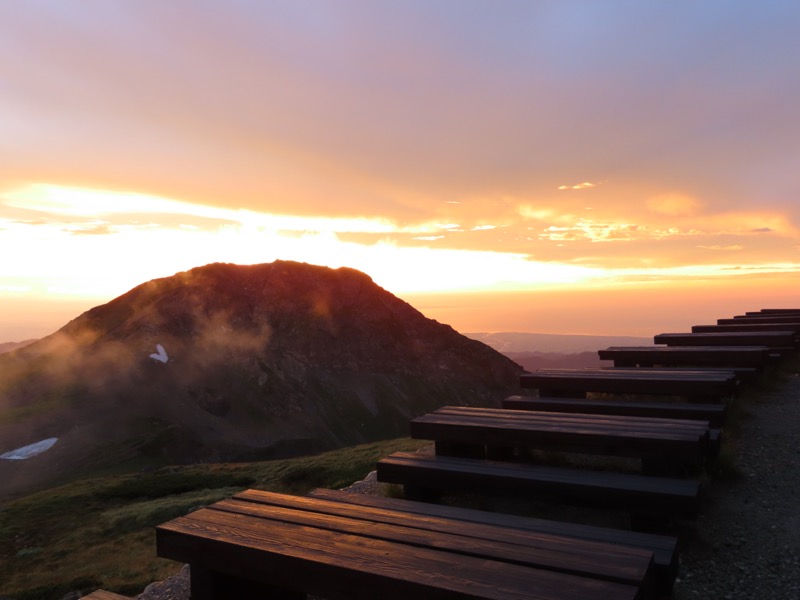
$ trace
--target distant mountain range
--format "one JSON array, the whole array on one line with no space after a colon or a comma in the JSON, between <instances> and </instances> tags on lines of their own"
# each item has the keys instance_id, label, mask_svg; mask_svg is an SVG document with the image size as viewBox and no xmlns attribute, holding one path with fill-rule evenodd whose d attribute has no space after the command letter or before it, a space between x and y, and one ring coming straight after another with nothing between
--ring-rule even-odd
<instances>
[{"instance_id":1,"label":"distant mountain range","mask_svg":"<svg viewBox=\"0 0 800 600\"><path fill-rule=\"evenodd\" d=\"M600 361L597 351L610 346L631 346L652 345L653 338L621 336L571 335L502 332L500 333L467 333L466 336L480 341L494 348L520 365L528 371L544 368L591 368L611 365L609 361Z\"/></svg>"},{"instance_id":2,"label":"distant mountain range","mask_svg":"<svg viewBox=\"0 0 800 600\"><path fill-rule=\"evenodd\" d=\"M0 354L3 354L30 344L38 340L34 339L30 339L19 342L6 342L0 343Z\"/></svg>"},{"instance_id":3,"label":"distant mountain range","mask_svg":"<svg viewBox=\"0 0 800 600\"><path fill-rule=\"evenodd\" d=\"M108 303L89 310L52 335L0 356L0 456L26 460L0 460L1 495L50 484L60 478L126 465L142 467L173 462L224 461L287 456L408 434L408 419L445 404L492 405L516 389L522 367L494 349L427 317L374 283L367 275L351 269L332 269L279 260L270 264L247 266L213 264L142 284ZM35 455L17 450L30 447L39 451L41 440L48 440L47 450Z\"/></svg>"},{"instance_id":4,"label":"distant mountain range","mask_svg":"<svg viewBox=\"0 0 800 600\"><path fill-rule=\"evenodd\" d=\"M630 346L653 345L653 337L609 336L587 335L571 335L527 333L501 332L499 333L465 333L466 336L484 343L504 354L527 353L553 353L568 354L588 352L593 352L611 346Z\"/></svg>"}]
</instances>

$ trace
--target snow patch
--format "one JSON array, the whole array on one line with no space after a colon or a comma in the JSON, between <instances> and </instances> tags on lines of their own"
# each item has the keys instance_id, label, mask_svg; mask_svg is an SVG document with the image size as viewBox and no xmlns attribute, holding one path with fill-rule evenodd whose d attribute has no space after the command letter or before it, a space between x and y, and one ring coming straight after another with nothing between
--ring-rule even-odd
<instances>
[{"instance_id":1,"label":"snow patch","mask_svg":"<svg viewBox=\"0 0 800 600\"><path fill-rule=\"evenodd\" d=\"M163 363L168 363L169 358L164 348L161 344L157 344L156 347L157 353L153 353L148 356L153 359L159 361Z\"/></svg>"},{"instance_id":2,"label":"snow patch","mask_svg":"<svg viewBox=\"0 0 800 600\"><path fill-rule=\"evenodd\" d=\"M24 460L42 453L50 449L58 440L58 438L50 438L22 447L0 455L0 459L11 460Z\"/></svg>"}]
</instances>

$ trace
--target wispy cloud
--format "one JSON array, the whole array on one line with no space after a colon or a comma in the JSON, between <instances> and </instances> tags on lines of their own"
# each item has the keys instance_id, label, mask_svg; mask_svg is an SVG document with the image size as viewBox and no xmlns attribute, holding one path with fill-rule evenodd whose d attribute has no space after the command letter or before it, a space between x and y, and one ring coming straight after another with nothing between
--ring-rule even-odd
<instances>
[{"instance_id":1,"label":"wispy cloud","mask_svg":"<svg viewBox=\"0 0 800 600\"><path fill-rule=\"evenodd\" d=\"M561 190L579 190L588 189L596 187L596 184L589 182L582 182L582 183L570 185L561 185L556 189Z\"/></svg>"}]
</instances>

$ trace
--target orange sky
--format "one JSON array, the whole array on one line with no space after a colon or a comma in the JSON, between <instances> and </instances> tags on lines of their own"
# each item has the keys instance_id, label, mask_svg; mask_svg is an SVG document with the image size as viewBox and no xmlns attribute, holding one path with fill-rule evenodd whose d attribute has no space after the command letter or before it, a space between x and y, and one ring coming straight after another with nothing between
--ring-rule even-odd
<instances>
[{"instance_id":1,"label":"orange sky","mask_svg":"<svg viewBox=\"0 0 800 600\"><path fill-rule=\"evenodd\" d=\"M7 0L0 10L0 341L44 336L87 308L111 299L144 281L211 262L255 263L283 259L357 268L422 311L463 331L527 331L648 335L665 327L772 305L800 306L800 181L800 121L795 117L800 77L790 57L800 55L800 7L791 2L504 2L262 1L198 2Z\"/></svg>"}]
</instances>

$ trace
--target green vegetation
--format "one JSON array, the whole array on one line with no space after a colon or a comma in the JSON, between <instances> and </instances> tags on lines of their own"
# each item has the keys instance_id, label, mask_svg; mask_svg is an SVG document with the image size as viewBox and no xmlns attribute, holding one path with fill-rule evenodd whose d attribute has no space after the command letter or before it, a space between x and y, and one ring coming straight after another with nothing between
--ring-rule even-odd
<instances>
[{"instance_id":1,"label":"green vegetation","mask_svg":"<svg viewBox=\"0 0 800 600\"><path fill-rule=\"evenodd\" d=\"M252 488L302 494L316 487L341 488L361 479L373 469L377 460L395 451L418 449L426 442L404 438L352 447L316 455L277 461L163 467L152 472L86 479L25 497L0 506L0 596L21 600L57 600L73 589L86 593L101 588L128 595L140 593L146 585L176 573L181 565L156 557L154 526L231 495L243 489Z\"/></svg>"}]
</instances>

